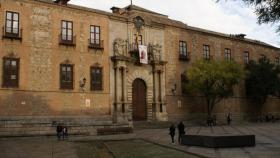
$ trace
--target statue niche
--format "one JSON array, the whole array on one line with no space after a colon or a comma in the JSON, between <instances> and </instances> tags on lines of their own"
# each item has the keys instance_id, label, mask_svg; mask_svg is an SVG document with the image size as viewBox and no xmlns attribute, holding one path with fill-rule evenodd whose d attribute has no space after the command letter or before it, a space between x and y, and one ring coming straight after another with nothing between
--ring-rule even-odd
<instances>
[{"instance_id":1,"label":"statue niche","mask_svg":"<svg viewBox=\"0 0 280 158\"><path fill-rule=\"evenodd\" d=\"M158 44L151 44L149 47L150 51L149 55L150 53L150 60L155 61L160 61L162 60L161 57L162 46Z\"/></svg>"},{"instance_id":2,"label":"statue niche","mask_svg":"<svg viewBox=\"0 0 280 158\"><path fill-rule=\"evenodd\" d=\"M117 56L127 56L127 41L120 38L116 38L118 39L115 39L114 44L114 55Z\"/></svg>"}]
</instances>

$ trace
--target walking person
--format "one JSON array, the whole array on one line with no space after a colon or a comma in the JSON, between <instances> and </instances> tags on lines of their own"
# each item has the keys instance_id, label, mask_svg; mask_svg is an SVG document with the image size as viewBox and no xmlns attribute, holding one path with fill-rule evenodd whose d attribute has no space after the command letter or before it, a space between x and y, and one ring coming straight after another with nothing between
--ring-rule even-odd
<instances>
[{"instance_id":1,"label":"walking person","mask_svg":"<svg viewBox=\"0 0 280 158\"><path fill-rule=\"evenodd\" d=\"M172 141L172 144L176 143L174 141L175 132L176 128L175 128L174 124L172 124L169 129L169 133L171 137Z\"/></svg>"},{"instance_id":2,"label":"walking person","mask_svg":"<svg viewBox=\"0 0 280 158\"><path fill-rule=\"evenodd\" d=\"M66 126L64 126L62 132L63 140L68 138L68 130Z\"/></svg>"},{"instance_id":3,"label":"walking person","mask_svg":"<svg viewBox=\"0 0 280 158\"><path fill-rule=\"evenodd\" d=\"M228 113L227 118L227 124L230 125L232 120L231 119L231 115L232 114Z\"/></svg>"},{"instance_id":4,"label":"walking person","mask_svg":"<svg viewBox=\"0 0 280 158\"><path fill-rule=\"evenodd\" d=\"M62 132L63 128L62 130L62 125L60 124L58 124L56 128L57 136L58 140L62 139L61 138Z\"/></svg>"},{"instance_id":5,"label":"walking person","mask_svg":"<svg viewBox=\"0 0 280 158\"><path fill-rule=\"evenodd\" d=\"M183 135L185 135L185 127L182 121L177 125L179 126L177 126L179 134L178 139L179 144L181 144L181 140Z\"/></svg>"}]
</instances>

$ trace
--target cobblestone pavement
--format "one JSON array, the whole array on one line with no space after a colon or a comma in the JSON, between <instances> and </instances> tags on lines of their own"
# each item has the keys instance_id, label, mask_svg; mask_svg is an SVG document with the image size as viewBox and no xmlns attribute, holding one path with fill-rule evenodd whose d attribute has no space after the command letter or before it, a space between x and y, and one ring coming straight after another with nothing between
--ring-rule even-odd
<instances>
[{"instance_id":1,"label":"cobblestone pavement","mask_svg":"<svg viewBox=\"0 0 280 158\"><path fill-rule=\"evenodd\" d=\"M63 157L72 158L77 158L75 142L78 141L105 140L112 140L143 139L149 142L189 153L192 153L206 157L217 158L280 158L280 123L245 124L241 125L225 126L218 126L211 128L203 126L196 126L186 127L187 134L226 134L230 133L243 134L252 134L256 135L256 147L232 148L218 148L214 149L190 146L183 146L176 144L172 144L168 134L169 132L167 128L161 129L136 129L133 134L116 135L108 136L98 136L72 137L67 141L57 141L55 137L37 137L15 138L0 138L0 158L65 158Z\"/></svg>"},{"instance_id":2,"label":"cobblestone pavement","mask_svg":"<svg viewBox=\"0 0 280 158\"><path fill-rule=\"evenodd\" d=\"M135 131L136 136L153 142L182 150L188 152L193 153L207 157L216 158L280 158L280 126L279 122L277 123L250 124L243 125L223 126L217 126L212 128L208 127L187 127L186 130L188 134L227 134L231 133L240 134L254 134L256 137L256 147L228 148L217 148L215 149L198 147L188 146L183 146L176 144L174 145L170 144L170 139L168 135L168 129L162 130L164 129L146 129Z\"/></svg>"},{"instance_id":3,"label":"cobblestone pavement","mask_svg":"<svg viewBox=\"0 0 280 158\"><path fill-rule=\"evenodd\" d=\"M169 129L138 129L134 131L134 134L113 136L83 137L85 138L73 138L76 139L83 139L87 140L92 139L102 139L106 140L123 139L130 139L139 138L158 144L168 147L173 148L190 153L192 153L206 157L213 158L280 158L280 122L275 123L267 123L247 124L227 126L217 126L212 128L204 126L196 126L186 127L187 134L199 134L203 135L222 134L252 134L256 136L256 147L228 148L207 148L191 146L182 146L177 143L171 145L171 140L169 134Z\"/></svg>"}]
</instances>

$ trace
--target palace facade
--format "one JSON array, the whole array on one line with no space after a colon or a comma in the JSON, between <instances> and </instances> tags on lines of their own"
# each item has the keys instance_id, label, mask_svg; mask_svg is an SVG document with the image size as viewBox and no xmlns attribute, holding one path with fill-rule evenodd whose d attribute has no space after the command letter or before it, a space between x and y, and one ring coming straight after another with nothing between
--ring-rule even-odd
<instances>
[{"instance_id":1,"label":"palace facade","mask_svg":"<svg viewBox=\"0 0 280 158\"><path fill-rule=\"evenodd\" d=\"M279 65L280 49L262 42L245 38L245 35L228 35L198 28L170 19L166 16L131 4L125 8L111 7L112 13L84 7L68 4L68 0L0 0L0 25L2 29L0 43L0 131L0 135L45 134L53 134L56 123L64 123L71 128L70 133L87 134L96 134L96 129L113 126L133 126L133 121L172 121L181 120L198 121L205 118L206 107L203 97L189 95L183 88L187 81L185 73L196 60L233 60L245 66L250 60L256 60L264 55ZM250 113L254 112L254 105L245 97L244 88L237 88L234 97L224 100L214 109L221 123L226 113L231 112L236 120L248 119ZM279 115L280 109L280 99L270 97L263 108L263 112ZM148 64L139 63L138 45L147 46Z\"/></svg>"}]
</instances>

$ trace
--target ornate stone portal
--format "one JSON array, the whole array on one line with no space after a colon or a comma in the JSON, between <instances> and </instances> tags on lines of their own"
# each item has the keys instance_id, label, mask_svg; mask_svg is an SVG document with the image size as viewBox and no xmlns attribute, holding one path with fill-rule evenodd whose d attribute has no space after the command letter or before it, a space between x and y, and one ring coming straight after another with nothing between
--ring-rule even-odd
<instances>
[{"instance_id":1,"label":"ornate stone portal","mask_svg":"<svg viewBox=\"0 0 280 158\"><path fill-rule=\"evenodd\" d=\"M160 121L167 121L166 104L165 90L165 86L163 81L164 71L164 66L167 62L162 61L162 47L158 44L153 45L149 44L148 50L149 58L149 65L143 65L135 64L133 57L129 56L128 49L128 41L118 38L114 42L114 55L112 58L114 65L114 107L113 114L115 123L125 123L133 121L133 112L134 108L133 101L133 82L138 79L140 79L144 81L146 85L146 98L142 98L146 101L145 110L146 114L145 114L147 121L151 121L155 120Z\"/></svg>"}]
</instances>

